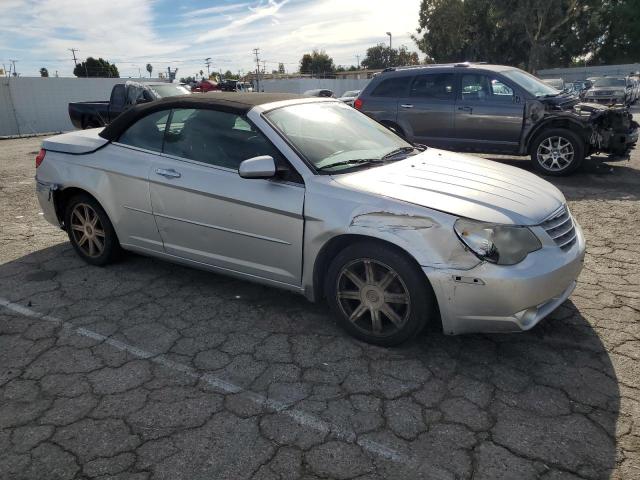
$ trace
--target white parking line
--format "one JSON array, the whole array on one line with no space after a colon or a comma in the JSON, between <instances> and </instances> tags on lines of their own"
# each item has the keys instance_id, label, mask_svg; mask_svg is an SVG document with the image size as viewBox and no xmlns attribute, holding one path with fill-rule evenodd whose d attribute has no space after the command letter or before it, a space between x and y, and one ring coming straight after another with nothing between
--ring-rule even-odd
<instances>
[{"instance_id":1,"label":"white parking line","mask_svg":"<svg viewBox=\"0 0 640 480\"><path fill-rule=\"evenodd\" d=\"M333 438L358 445L364 450L378 457L395 462L414 469L419 469L419 463L394 449L373 440L357 438L355 434L339 426L328 422L312 414L290 407L289 403L270 399L258 393L253 392L213 375L200 373L191 367L173 361L162 354L155 354L82 327L76 327L71 323L36 311L0 297L0 305L13 312L27 317L42 320L60 325L64 329L72 333L93 339L111 346L119 350L127 352L138 358L145 359L201 381L226 394L241 394L256 404L275 412L288 416L300 426L312 429L323 434L330 434ZM451 474L443 472L429 478L451 478Z\"/></svg>"}]
</instances>

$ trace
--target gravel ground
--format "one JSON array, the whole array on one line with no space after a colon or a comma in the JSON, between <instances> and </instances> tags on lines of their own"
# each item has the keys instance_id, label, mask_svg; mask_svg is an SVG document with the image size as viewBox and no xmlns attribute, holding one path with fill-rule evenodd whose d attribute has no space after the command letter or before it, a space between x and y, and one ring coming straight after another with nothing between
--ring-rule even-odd
<instances>
[{"instance_id":1,"label":"gravel ground","mask_svg":"<svg viewBox=\"0 0 640 480\"><path fill-rule=\"evenodd\" d=\"M573 297L531 332L514 335L473 335L449 338L433 331L398 349L382 349L353 341L333 323L324 305L314 305L292 294L133 255L107 269L84 265L74 254L64 234L42 220L34 194L33 163L41 138L0 141L0 478L255 479L329 478L526 479L640 479L640 183L640 151L636 150L630 162L605 164L590 160L576 176L553 181L565 194L575 216L584 229L588 246L584 269ZM526 168L526 161L502 159Z\"/></svg>"}]
</instances>

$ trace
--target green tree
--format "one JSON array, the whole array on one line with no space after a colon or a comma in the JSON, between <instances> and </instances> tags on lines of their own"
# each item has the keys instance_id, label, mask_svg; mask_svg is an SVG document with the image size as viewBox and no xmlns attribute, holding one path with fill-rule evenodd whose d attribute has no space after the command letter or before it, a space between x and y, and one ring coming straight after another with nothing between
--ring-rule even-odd
<instances>
[{"instance_id":1,"label":"green tree","mask_svg":"<svg viewBox=\"0 0 640 480\"><path fill-rule=\"evenodd\" d=\"M604 4L597 22L607 27L592 45L592 62L600 64L631 63L640 62L640 13L640 0L609 0Z\"/></svg>"},{"instance_id":2,"label":"green tree","mask_svg":"<svg viewBox=\"0 0 640 480\"><path fill-rule=\"evenodd\" d=\"M44 67L39 70L41 77L49 77L49 73L47 68Z\"/></svg>"},{"instance_id":3,"label":"green tree","mask_svg":"<svg viewBox=\"0 0 640 480\"><path fill-rule=\"evenodd\" d=\"M153 70L153 66L149 63L146 65L146 69L149 74L150 79Z\"/></svg>"},{"instance_id":4,"label":"green tree","mask_svg":"<svg viewBox=\"0 0 640 480\"><path fill-rule=\"evenodd\" d=\"M229 70L228 70L223 74L224 78L229 79L235 79L239 78L238 75L233 73Z\"/></svg>"},{"instance_id":5,"label":"green tree","mask_svg":"<svg viewBox=\"0 0 640 480\"><path fill-rule=\"evenodd\" d=\"M88 57L85 61L76 65L73 72L76 77L104 77L119 78L119 73L115 64L112 64L101 58L96 59L92 57Z\"/></svg>"},{"instance_id":6,"label":"green tree","mask_svg":"<svg viewBox=\"0 0 640 480\"><path fill-rule=\"evenodd\" d=\"M365 57L361 63L362 67L369 69L380 69L393 66L399 66L416 65L420 63L417 52L410 52L407 47L403 45L398 49L393 49L382 43L372 47L368 48Z\"/></svg>"},{"instance_id":7,"label":"green tree","mask_svg":"<svg viewBox=\"0 0 640 480\"><path fill-rule=\"evenodd\" d=\"M609 28L604 21L603 9L612 2L636 2L640 0L518 0L422 0L419 15L419 28L413 38L420 50L426 54L428 61L443 63L465 61L486 61L493 63L514 65L533 71L546 67L568 65L574 59L592 51L594 42L605 37Z\"/></svg>"},{"instance_id":8,"label":"green tree","mask_svg":"<svg viewBox=\"0 0 640 480\"><path fill-rule=\"evenodd\" d=\"M311 54L304 54L300 62L300 73L304 74L325 75L335 73L335 67L333 59L323 50L318 50L314 49Z\"/></svg>"}]
</instances>

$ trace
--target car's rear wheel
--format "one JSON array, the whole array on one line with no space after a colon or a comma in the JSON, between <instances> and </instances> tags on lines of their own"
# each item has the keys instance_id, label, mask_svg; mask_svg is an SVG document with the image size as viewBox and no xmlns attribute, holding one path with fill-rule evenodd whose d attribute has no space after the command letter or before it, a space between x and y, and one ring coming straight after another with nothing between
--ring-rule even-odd
<instances>
[{"instance_id":1,"label":"car's rear wheel","mask_svg":"<svg viewBox=\"0 0 640 480\"><path fill-rule=\"evenodd\" d=\"M114 229L106 213L95 199L86 194L80 194L71 198L67 203L65 211L65 224L69 238L73 247L80 257L88 263L100 266L105 265L115 260L120 252L120 246Z\"/></svg>"},{"instance_id":2,"label":"car's rear wheel","mask_svg":"<svg viewBox=\"0 0 640 480\"><path fill-rule=\"evenodd\" d=\"M330 265L327 273L325 289L329 305L343 327L355 337L369 343L385 346L397 345L418 334L425 326L434 314L434 295L423 272L405 255L390 247L374 242L365 242L349 246L338 254Z\"/></svg>"},{"instance_id":3,"label":"car's rear wheel","mask_svg":"<svg viewBox=\"0 0 640 480\"><path fill-rule=\"evenodd\" d=\"M531 160L535 169L541 173L547 175L558 176L567 175L575 171L581 164L584 159L584 142L576 133L570 130L560 128L547 130L536 137L531 147Z\"/></svg>"}]
</instances>

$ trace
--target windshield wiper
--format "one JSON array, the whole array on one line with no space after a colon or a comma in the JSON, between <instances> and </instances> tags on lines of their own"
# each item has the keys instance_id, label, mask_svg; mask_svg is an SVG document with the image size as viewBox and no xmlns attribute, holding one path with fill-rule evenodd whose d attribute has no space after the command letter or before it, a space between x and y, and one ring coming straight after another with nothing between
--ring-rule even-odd
<instances>
[{"instance_id":1,"label":"windshield wiper","mask_svg":"<svg viewBox=\"0 0 640 480\"><path fill-rule=\"evenodd\" d=\"M352 159L348 160L345 160L318 167L315 168L320 171L339 166L354 165L358 165L372 163L379 163L382 161L379 159Z\"/></svg>"},{"instance_id":2,"label":"windshield wiper","mask_svg":"<svg viewBox=\"0 0 640 480\"><path fill-rule=\"evenodd\" d=\"M403 153L407 153L411 152L415 150L415 147L400 147L396 149L395 149L381 157L380 161L383 161L395 156Z\"/></svg>"}]
</instances>

